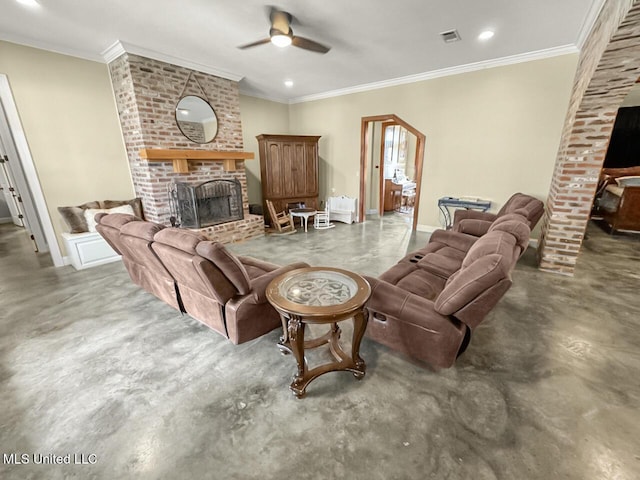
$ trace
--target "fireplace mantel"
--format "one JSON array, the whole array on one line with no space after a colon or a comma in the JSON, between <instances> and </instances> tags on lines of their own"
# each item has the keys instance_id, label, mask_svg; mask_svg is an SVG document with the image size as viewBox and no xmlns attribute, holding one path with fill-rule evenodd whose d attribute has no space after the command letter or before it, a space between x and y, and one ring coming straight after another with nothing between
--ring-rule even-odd
<instances>
[{"instance_id":1,"label":"fireplace mantel","mask_svg":"<svg viewBox=\"0 0 640 480\"><path fill-rule=\"evenodd\" d=\"M183 150L177 149L140 149L140 157L150 162L157 162L172 161L174 173L189 173L188 163L190 160L197 161L218 161L223 162L223 167L225 171L233 171L237 170L237 166L236 162L245 160L254 159L254 152L232 151Z\"/></svg>"}]
</instances>

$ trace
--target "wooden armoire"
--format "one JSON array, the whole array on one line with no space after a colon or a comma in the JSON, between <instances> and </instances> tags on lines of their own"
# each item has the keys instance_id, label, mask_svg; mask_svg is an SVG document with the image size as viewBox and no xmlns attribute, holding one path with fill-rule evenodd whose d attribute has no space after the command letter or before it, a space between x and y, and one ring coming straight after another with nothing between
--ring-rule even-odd
<instances>
[{"instance_id":1,"label":"wooden armoire","mask_svg":"<svg viewBox=\"0 0 640 480\"><path fill-rule=\"evenodd\" d=\"M321 136L276 135L262 134L257 136L259 148L263 202L268 199L272 201L277 212L287 210L288 205L300 203L309 208L317 209L319 189L318 182L318 141ZM269 211L264 204L264 212Z\"/></svg>"}]
</instances>

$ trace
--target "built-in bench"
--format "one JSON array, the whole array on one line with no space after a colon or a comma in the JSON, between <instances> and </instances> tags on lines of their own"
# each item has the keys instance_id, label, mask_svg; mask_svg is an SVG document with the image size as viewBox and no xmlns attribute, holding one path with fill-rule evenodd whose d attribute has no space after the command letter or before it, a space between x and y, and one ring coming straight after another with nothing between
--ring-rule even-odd
<instances>
[{"instance_id":1,"label":"built-in bench","mask_svg":"<svg viewBox=\"0 0 640 480\"><path fill-rule=\"evenodd\" d=\"M70 264L76 269L80 270L116 261L121 258L111 247L98 232L75 233L75 234L64 232L62 235Z\"/></svg>"}]
</instances>

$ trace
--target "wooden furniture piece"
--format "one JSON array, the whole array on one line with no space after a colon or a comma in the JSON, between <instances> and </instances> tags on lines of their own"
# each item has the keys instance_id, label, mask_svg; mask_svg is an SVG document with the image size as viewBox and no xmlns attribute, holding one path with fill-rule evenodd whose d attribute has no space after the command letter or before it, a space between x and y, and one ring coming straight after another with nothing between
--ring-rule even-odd
<instances>
[{"instance_id":1,"label":"wooden furniture piece","mask_svg":"<svg viewBox=\"0 0 640 480\"><path fill-rule=\"evenodd\" d=\"M269 214L271 221L271 226L276 229L280 233L295 233L296 231L294 223L292 218L284 211L277 213L275 208L273 204L270 200L266 200L267 210Z\"/></svg>"},{"instance_id":2,"label":"wooden furniture piece","mask_svg":"<svg viewBox=\"0 0 640 480\"><path fill-rule=\"evenodd\" d=\"M594 204L594 210L591 218L601 218L604 222L607 229L612 234L619 230L627 231L640 232L640 167L630 167L626 168L608 168L601 170L600 183Z\"/></svg>"},{"instance_id":3,"label":"wooden furniture piece","mask_svg":"<svg viewBox=\"0 0 640 480\"><path fill-rule=\"evenodd\" d=\"M257 136L259 147L263 201L270 200L274 204L276 211L286 210L287 204L294 203L302 203L304 207L318 210L318 144L319 136L272 135L263 134Z\"/></svg>"},{"instance_id":4,"label":"wooden furniture piece","mask_svg":"<svg viewBox=\"0 0 640 480\"><path fill-rule=\"evenodd\" d=\"M312 216L316 215L317 211L311 208L296 208L288 210L291 217L291 220L295 227L294 217L298 217L302 219L301 221L304 227L305 234L308 230L308 219Z\"/></svg>"},{"instance_id":5,"label":"wooden furniture piece","mask_svg":"<svg viewBox=\"0 0 640 480\"><path fill-rule=\"evenodd\" d=\"M193 150L168 149L141 149L139 153L141 158L145 159L149 162L160 162L171 161L173 165L173 171L176 173L189 173L188 163L190 160L199 161L218 161L223 162L223 167L224 171L234 171L238 170L237 162L241 162L255 158L253 152L231 151Z\"/></svg>"},{"instance_id":6,"label":"wooden furniture piece","mask_svg":"<svg viewBox=\"0 0 640 480\"><path fill-rule=\"evenodd\" d=\"M398 210L401 208L403 185L396 183L391 179L385 179L384 196L384 212Z\"/></svg>"},{"instance_id":7,"label":"wooden furniture piece","mask_svg":"<svg viewBox=\"0 0 640 480\"><path fill-rule=\"evenodd\" d=\"M293 353L297 363L297 372L289 388L299 398L304 398L308 384L322 374L334 371L350 371L358 379L364 378L366 368L365 362L359 355L360 344L367 326L367 316L363 308L371 294L371 289L367 281L357 274L341 269L326 267L311 267L296 269L274 278L269 284L266 291L266 298L281 315L284 334L277 345L283 354ZM328 343L335 361L309 369L305 359L305 349L315 348ZM354 325L350 356L343 350L339 341L341 331L337 323L352 318ZM321 337L305 341L305 328L307 324L330 324L330 330Z\"/></svg>"}]
</instances>

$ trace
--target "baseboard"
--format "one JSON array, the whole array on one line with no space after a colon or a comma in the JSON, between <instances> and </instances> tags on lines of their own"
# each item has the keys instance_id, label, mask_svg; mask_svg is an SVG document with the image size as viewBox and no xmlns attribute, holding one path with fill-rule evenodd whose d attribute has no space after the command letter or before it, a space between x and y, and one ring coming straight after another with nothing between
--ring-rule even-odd
<instances>
[{"instance_id":1,"label":"baseboard","mask_svg":"<svg viewBox=\"0 0 640 480\"><path fill-rule=\"evenodd\" d=\"M63 265L66 266L71 265L71 260L69 256L65 256L61 259L63 260Z\"/></svg>"},{"instance_id":2,"label":"baseboard","mask_svg":"<svg viewBox=\"0 0 640 480\"><path fill-rule=\"evenodd\" d=\"M377 214L378 214L378 209L370 209L366 210L366 215Z\"/></svg>"},{"instance_id":3,"label":"baseboard","mask_svg":"<svg viewBox=\"0 0 640 480\"><path fill-rule=\"evenodd\" d=\"M11 217L1 217L0 220L0 224L12 223L13 221Z\"/></svg>"},{"instance_id":4,"label":"baseboard","mask_svg":"<svg viewBox=\"0 0 640 480\"><path fill-rule=\"evenodd\" d=\"M437 230L441 229L441 227L434 226L428 225L423 225L419 224L416 226L416 230L420 232L431 233L432 233Z\"/></svg>"}]
</instances>

